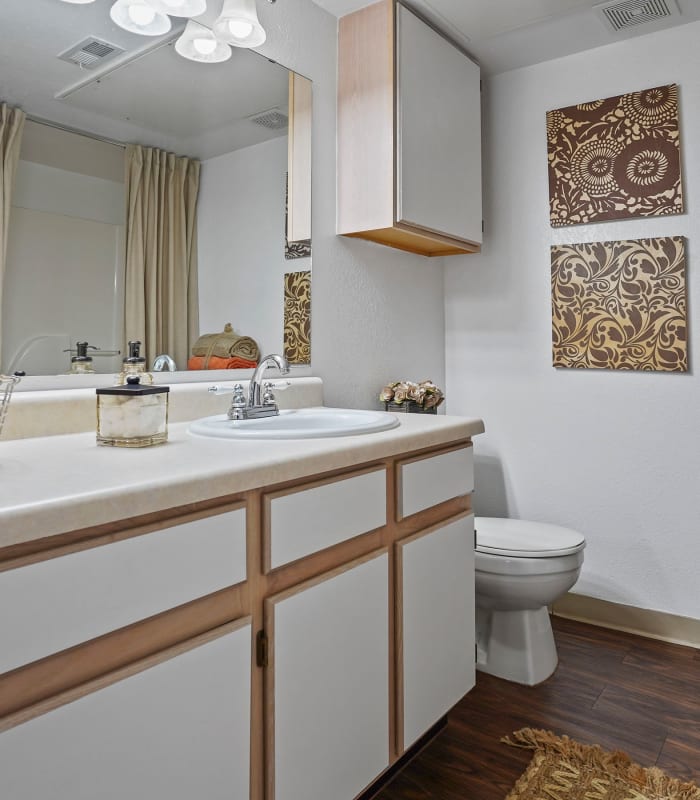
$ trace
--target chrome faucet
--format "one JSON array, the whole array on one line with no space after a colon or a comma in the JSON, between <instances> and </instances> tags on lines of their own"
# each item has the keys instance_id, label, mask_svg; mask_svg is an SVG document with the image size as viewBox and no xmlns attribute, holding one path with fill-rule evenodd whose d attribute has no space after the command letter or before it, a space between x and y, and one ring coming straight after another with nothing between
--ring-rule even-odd
<instances>
[{"instance_id":1,"label":"chrome faucet","mask_svg":"<svg viewBox=\"0 0 700 800\"><path fill-rule=\"evenodd\" d=\"M262 378L266 369L274 364L278 368L282 375L288 374L290 370L288 362L284 356L276 354L272 354L263 357L258 364L250 381L247 408L248 410L263 407L265 400L262 393ZM278 411L275 403L275 409Z\"/></svg>"},{"instance_id":2,"label":"chrome faucet","mask_svg":"<svg viewBox=\"0 0 700 800\"><path fill-rule=\"evenodd\" d=\"M229 419L237 421L265 417L276 416L280 414L273 392L285 390L291 385L291 381L281 382L263 381L263 375L268 366L275 365L284 376L290 372L288 361L281 355L274 354L266 356L260 360L250 381L248 400L246 400L242 383L236 383L232 390L215 385L208 388L208 392L216 394L224 394L233 393L233 399L227 415Z\"/></svg>"},{"instance_id":3,"label":"chrome faucet","mask_svg":"<svg viewBox=\"0 0 700 800\"><path fill-rule=\"evenodd\" d=\"M167 354L161 354L154 359L152 367L152 371L159 372L166 371L173 372L177 370L175 361Z\"/></svg>"}]
</instances>

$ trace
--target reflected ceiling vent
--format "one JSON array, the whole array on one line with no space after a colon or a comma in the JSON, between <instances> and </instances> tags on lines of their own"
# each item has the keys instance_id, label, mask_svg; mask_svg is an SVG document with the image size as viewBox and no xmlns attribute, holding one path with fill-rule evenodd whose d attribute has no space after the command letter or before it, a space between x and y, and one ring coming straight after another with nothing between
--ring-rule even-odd
<instances>
[{"instance_id":1,"label":"reflected ceiling vent","mask_svg":"<svg viewBox=\"0 0 700 800\"><path fill-rule=\"evenodd\" d=\"M619 0L615 2L602 4L595 7L596 12L608 29L616 33L649 23L673 17L679 17L680 13L675 0Z\"/></svg>"},{"instance_id":2,"label":"reflected ceiling vent","mask_svg":"<svg viewBox=\"0 0 700 800\"><path fill-rule=\"evenodd\" d=\"M255 124L271 130L280 130L288 128L288 116L278 108L273 108L248 117L249 121Z\"/></svg>"},{"instance_id":3,"label":"reflected ceiling vent","mask_svg":"<svg viewBox=\"0 0 700 800\"><path fill-rule=\"evenodd\" d=\"M58 59L75 64L85 69L92 69L110 59L125 52L124 49L94 37L89 37L58 55Z\"/></svg>"}]
</instances>

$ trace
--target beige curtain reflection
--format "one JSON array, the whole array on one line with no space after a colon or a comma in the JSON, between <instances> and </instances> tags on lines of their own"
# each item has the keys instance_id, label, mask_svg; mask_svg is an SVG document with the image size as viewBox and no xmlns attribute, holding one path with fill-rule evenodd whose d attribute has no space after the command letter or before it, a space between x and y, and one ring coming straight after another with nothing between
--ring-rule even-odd
<instances>
[{"instance_id":1,"label":"beige curtain reflection","mask_svg":"<svg viewBox=\"0 0 700 800\"><path fill-rule=\"evenodd\" d=\"M8 238L9 222L11 206L11 198L17 166L19 159L22 134L26 115L21 110L11 108L1 103L0 108L0 352L1 352L2 312L2 301Z\"/></svg>"},{"instance_id":2,"label":"beige curtain reflection","mask_svg":"<svg viewBox=\"0 0 700 800\"><path fill-rule=\"evenodd\" d=\"M127 208L125 309L125 336L127 340L141 340L144 346L142 352L150 366L155 355L166 353L175 359L178 369L186 369L191 346L198 335L197 228L196 208L200 173L200 162L156 149L130 145L126 152L126 186Z\"/></svg>"}]
</instances>

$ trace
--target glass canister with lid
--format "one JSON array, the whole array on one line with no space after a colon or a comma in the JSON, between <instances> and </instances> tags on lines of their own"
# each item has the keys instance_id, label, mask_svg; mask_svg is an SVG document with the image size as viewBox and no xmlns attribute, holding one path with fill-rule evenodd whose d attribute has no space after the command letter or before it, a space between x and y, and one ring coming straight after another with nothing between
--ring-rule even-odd
<instances>
[{"instance_id":1,"label":"glass canister with lid","mask_svg":"<svg viewBox=\"0 0 700 800\"><path fill-rule=\"evenodd\" d=\"M168 400L169 386L142 385L139 375L128 375L125 384L96 390L97 398L97 444L120 447L143 447L161 444L167 441Z\"/></svg>"}]
</instances>

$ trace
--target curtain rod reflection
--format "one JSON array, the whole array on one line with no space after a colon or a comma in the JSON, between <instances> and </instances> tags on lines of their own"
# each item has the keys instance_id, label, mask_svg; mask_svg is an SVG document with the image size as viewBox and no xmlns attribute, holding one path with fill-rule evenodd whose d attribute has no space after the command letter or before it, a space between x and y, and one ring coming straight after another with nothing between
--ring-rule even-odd
<instances>
[{"instance_id":1,"label":"curtain rod reflection","mask_svg":"<svg viewBox=\"0 0 700 800\"><path fill-rule=\"evenodd\" d=\"M98 134L88 132L50 120L27 114L26 119L31 122L94 140L118 147L125 150L127 145L122 142L102 136Z\"/></svg>"}]
</instances>

